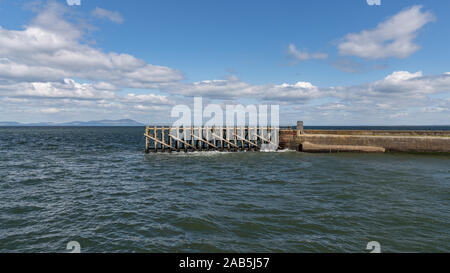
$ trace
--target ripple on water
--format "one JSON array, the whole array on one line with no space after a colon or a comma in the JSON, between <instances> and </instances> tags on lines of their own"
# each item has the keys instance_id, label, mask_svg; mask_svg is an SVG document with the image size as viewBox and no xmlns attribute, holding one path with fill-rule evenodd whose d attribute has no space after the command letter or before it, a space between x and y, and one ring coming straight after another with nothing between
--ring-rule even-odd
<instances>
[{"instance_id":1,"label":"ripple on water","mask_svg":"<svg viewBox=\"0 0 450 273\"><path fill-rule=\"evenodd\" d=\"M337 252L345 251L364 252L367 241L380 240L384 251L450 252L450 247L449 156L397 154L341 154L325 155L290 152L268 153L224 153L218 152L145 155L142 150L144 143L143 128L18 128L14 129L0 129L0 163L0 197L3 209L0 218L0 251L27 252L65 252L67 241L78 240L85 252Z\"/></svg>"}]
</instances>

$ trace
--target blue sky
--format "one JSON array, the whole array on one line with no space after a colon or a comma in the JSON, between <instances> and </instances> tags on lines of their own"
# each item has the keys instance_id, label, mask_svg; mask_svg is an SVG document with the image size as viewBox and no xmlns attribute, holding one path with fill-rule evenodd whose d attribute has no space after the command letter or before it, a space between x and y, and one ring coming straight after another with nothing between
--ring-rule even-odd
<instances>
[{"instance_id":1,"label":"blue sky","mask_svg":"<svg viewBox=\"0 0 450 273\"><path fill-rule=\"evenodd\" d=\"M131 118L144 122L171 122L170 110L175 104L192 103L194 96L202 96L205 102L280 104L282 124L292 124L301 119L311 125L450 124L450 55L448 51L450 44L450 1L432 1L382 0L380 6L369 6L365 0L331 1L114 1L81 0L81 5L70 6L64 1L0 1L0 77L0 120L25 122L83 120L107 118ZM16 50L17 43L24 47Z\"/></svg>"}]
</instances>

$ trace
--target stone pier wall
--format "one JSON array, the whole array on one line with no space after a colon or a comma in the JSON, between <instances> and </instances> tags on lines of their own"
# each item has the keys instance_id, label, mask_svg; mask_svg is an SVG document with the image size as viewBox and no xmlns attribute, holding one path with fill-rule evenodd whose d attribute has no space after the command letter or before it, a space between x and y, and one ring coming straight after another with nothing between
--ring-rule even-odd
<instances>
[{"instance_id":1,"label":"stone pier wall","mask_svg":"<svg viewBox=\"0 0 450 273\"><path fill-rule=\"evenodd\" d=\"M290 129L292 130L280 130L280 145L282 149L302 150L303 145L310 147L330 147L330 150L339 151L370 151L371 149L382 148L386 151L415 152L431 152L450 153L450 132L442 131L386 131L336 130L303 130L305 131ZM357 148L359 147L370 147L370 149Z\"/></svg>"}]
</instances>

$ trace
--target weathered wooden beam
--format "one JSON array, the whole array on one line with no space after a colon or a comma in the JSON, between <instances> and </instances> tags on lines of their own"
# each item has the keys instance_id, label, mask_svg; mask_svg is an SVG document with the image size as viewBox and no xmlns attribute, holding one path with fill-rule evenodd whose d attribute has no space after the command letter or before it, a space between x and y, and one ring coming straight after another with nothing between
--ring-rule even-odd
<instances>
[{"instance_id":1,"label":"weathered wooden beam","mask_svg":"<svg viewBox=\"0 0 450 273\"><path fill-rule=\"evenodd\" d=\"M222 141L227 143L228 144L237 148L239 148L238 146L227 140L217 135L214 134L212 135L218 138Z\"/></svg>"},{"instance_id":2,"label":"weathered wooden beam","mask_svg":"<svg viewBox=\"0 0 450 273\"><path fill-rule=\"evenodd\" d=\"M168 135L173 138L178 141L179 141L185 145L185 147L189 146L193 148L194 150L198 150L191 144L189 144L189 143L174 136L170 134Z\"/></svg>"},{"instance_id":3,"label":"weathered wooden beam","mask_svg":"<svg viewBox=\"0 0 450 273\"><path fill-rule=\"evenodd\" d=\"M240 139L240 140L245 142L253 146L257 146L255 147L260 148L258 145L246 139L241 137L242 136L236 135L235 135L236 137Z\"/></svg>"},{"instance_id":4,"label":"weathered wooden beam","mask_svg":"<svg viewBox=\"0 0 450 273\"><path fill-rule=\"evenodd\" d=\"M217 146L210 143L206 141L200 137L195 135L196 134L191 134L191 136L192 136L198 140L210 146L212 146L217 149L219 148Z\"/></svg>"},{"instance_id":5,"label":"weathered wooden beam","mask_svg":"<svg viewBox=\"0 0 450 273\"><path fill-rule=\"evenodd\" d=\"M149 135L145 134L145 136L151 139L156 142L161 144L162 146L166 146L170 148L170 145Z\"/></svg>"},{"instance_id":6,"label":"weathered wooden beam","mask_svg":"<svg viewBox=\"0 0 450 273\"><path fill-rule=\"evenodd\" d=\"M278 130L268 127L251 127L249 126L217 128L213 127L198 127L190 126L189 128L171 127L154 127L146 126L145 131L145 152L149 153L153 147L155 152L163 151L179 151L182 143L185 151L191 150L196 151L210 150L210 148L224 151L226 142L228 151L245 150L256 150L261 149L262 144L271 144L279 149L281 145L274 143L278 140L278 136L272 136Z\"/></svg>"},{"instance_id":7,"label":"weathered wooden beam","mask_svg":"<svg viewBox=\"0 0 450 273\"><path fill-rule=\"evenodd\" d=\"M264 141L268 142L270 144L277 146L277 148L281 148L280 147L279 145L274 143L267 139L266 139L263 137L257 134L256 136L263 140Z\"/></svg>"}]
</instances>

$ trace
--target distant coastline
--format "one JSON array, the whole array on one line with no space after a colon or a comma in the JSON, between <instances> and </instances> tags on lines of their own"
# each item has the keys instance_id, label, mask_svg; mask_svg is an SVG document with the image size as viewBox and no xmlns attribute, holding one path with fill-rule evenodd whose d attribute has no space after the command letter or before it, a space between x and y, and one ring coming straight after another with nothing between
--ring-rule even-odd
<instances>
[{"instance_id":1,"label":"distant coastline","mask_svg":"<svg viewBox=\"0 0 450 273\"><path fill-rule=\"evenodd\" d=\"M27 123L9 122L0 122L0 127L98 127L111 127L118 126L116 127L125 126L145 126L145 125L136 121L129 119L122 119L120 120L109 120L87 121L88 122L77 121L62 123L43 122L39 123L31 123L25 124Z\"/></svg>"},{"instance_id":2,"label":"distant coastline","mask_svg":"<svg viewBox=\"0 0 450 273\"><path fill-rule=\"evenodd\" d=\"M0 127L141 127L147 125L131 119L120 119L118 120L100 120L83 122L85 121L76 121L60 123L46 122L33 123L5 122L0 122ZM314 129L333 130L403 130L428 131L450 131L450 125L394 125L378 126L356 125L354 126L305 126L305 129L309 129L314 130ZM285 129L296 126L280 126L281 129Z\"/></svg>"}]
</instances>

